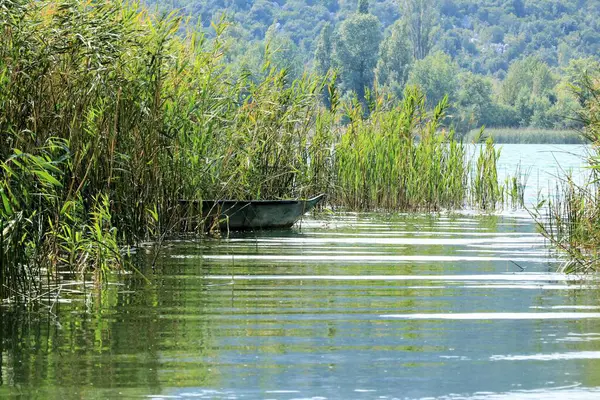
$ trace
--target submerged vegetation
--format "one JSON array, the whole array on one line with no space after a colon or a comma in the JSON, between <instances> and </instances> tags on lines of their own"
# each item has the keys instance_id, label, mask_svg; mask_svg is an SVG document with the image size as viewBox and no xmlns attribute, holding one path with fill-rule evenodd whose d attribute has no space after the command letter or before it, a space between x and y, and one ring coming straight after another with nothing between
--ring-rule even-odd
<instances>
[{"instance_id":1,"label":"submerged vegetation","mask_svg":"<svg viewBox=\"0 0 600 400\"><path fill-rule=\"evenodd\" d=\"M364 101L340 101L333 76L304 75L293 81L286 70L272 66L268 49L261 76L232 72L225 61L226 48L220 38L226 27L222 24L214 25L215 37L210 40L190 29L176 15L156 16L126 2L105 2L0 0L0 197L0 298L20 298L41 290L42 279L57 280L61 272L102 275L125 265L128 244L200 227L186 223L185 211L178 208L179 199L235 198L246 199L303 197L328 192L331 205L362 210L435 210L475 205L488 210L504 199L495 172L496 151L490 141L477 161L474 176L466 149L443 124L448 103L445 98L433 111L426 111L424 95L409 86L400 105L367 91ZM319 104L324 92L328 94L329 108Z\"/></svg>"}]
</instances>

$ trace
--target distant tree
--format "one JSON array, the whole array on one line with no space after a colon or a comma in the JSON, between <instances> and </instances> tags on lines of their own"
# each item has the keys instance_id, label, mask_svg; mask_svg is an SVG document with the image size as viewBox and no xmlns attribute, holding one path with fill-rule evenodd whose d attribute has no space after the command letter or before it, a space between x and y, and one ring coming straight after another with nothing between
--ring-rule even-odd
<instances>
[{"instance_id":1,"label":"distant tree","mask_svg":"<svg viewBox=\"0 0 600 400\"><path fill-rule=\"evenodd\" d=\"M562 69L562 74L565 81L574 86L583 86L584 81L586 78L591 76L597 79L600 72L600 63L595 57L589 57L587 58L572 59L567 66Z\"/></svg>"},{"instance_id":2,"label":"distant tree","mask_svg":"<svg viewBox=\"0 0 600 400\"><path fill-rule=\"evenodd\" d=\"M290 80L300 77L304 69L304 64L297 45L291 40L288 34L281 32L277 29L278 24L276 22L268 28L265 37L265 42L268 47L265 54L272 67L276 69L287 69Z\"/></svg>"},{"instance_id":3,"label":"distant tree","mask_svg":"<svg viewBox=\"0 0 600 400\"><path fill-rule=\"evenodd\" d=\"M506 103L511 105L515 105L520 92L525 92L534 97L547 96L551 93L555 83L549 67L544 63L535 57L529 57L524 59L516 61L510 65L506 78L502 84L501 93L502 100Z\"/></svg>"},{"instance_id":4,"label":"distant tree","mask_svg":"<svg viewBox=\"0 0 600 400\"><path fill-rule=\"evenodd\" d=\"M331 24L328 21L323 27L319 36L314 55L314 61L315 69L319 74L324 75L328 73L332 66L331 64L333 49L333 29Z\"/></svg>"},{"instance_id":5,"label":"distant tree","mask_svg":"<svg viewBox=\"0 0 600 400\"><path fill-rule=\"evenodd\" d=\"M374 79L374 70L376 66L382 37L380 22L374 15L359 12L354 14L343 22L340 26L335 45L335 61L340 73L342 87L347 90L355 92L359 100L364 101L365 97L365 88L372 88Z\"/></svg>"},{"instance_id":6,"label":"distant tree","mask_svg":"<svg viewBox=\"0 0 600 400\"><path fill-rule=\"evenodd\" d=\"M544 123L549 114L543 112L544 107L559 108L572 99L568 95L569 79L550 79L560 82L560 92L555 88L534 101L532 97L533 86L527 86L520 95L508 87L520 89L522 85L507 73L512 62L534 56L561 75L566 72L571 60L591 56L597 59L600 52L600 30L597 16L599 0L302 0L143 0L151 12L166 13L178 8L192 17L192 21L200 20L208 41L215 37L209 24L225 14L229 26L224 37L224 61L231 65L232 71L247 69L259 75L264 65L267 29L277 20L277 37L267 48L277 53L270 58L273 66L284 65L294 74L301 73L304 64L310 64L322 74L331 68L338 69L337 81L339 90L354 90L360 95L365 86L370 87L376 75L378 82L401 94L406 69L405 46L407 42L412 60L419 60L438 50L450 55L462 69L492 77L501 82L508 76L508 84L498 84L495 100L497 121L513 124L530 124L535 113L537 123ZM366 37L373 31L356 28L352 37L341 39L341 24L358 16L374 15L386 31L380 50L374 43L358 46L360 35ZM322 41L319 33L327 22L334 25L336 31L329 36L331 47ZM363 61L380 58L370 66L356 61L360 46L368 51ZM398 22L404 27L404 38L400 41L395 26ZM542 78L534 91L544 86ZM347 44L345 51L340 45L340 41ZM295 46L286 44L288 38ZM291 54L293 61L285 60Z\"/></svg>"},{"instance_id":7,"label":"distant tree","mask_svg":"<svg viewBox=\"0 0 600 400\"><path fill-rule=\"evenodd\" d=\"M568 44L564 42L562 42L558 45L557 52L557 57L559 66L563 67L566 66L573 57L574 53L574 51L573 47Z\"/></svg>"},{"instance_id":8,"label":"distant tree","mask_svg":"<svg viewBox=\"0 0 600 400\"><path fill-rule=\"evenodd\" d=\"M368 14L369 12L369 4L368 0L359 0L358 7L358 13L363 14Z\"/></svg>"},{"instance_id":9,"label":"distant tree","mask_svg":"<svg viewBox=\"0 0 600 400\"><path fill-rule=\"evenodd\" d=\"M400 19L400 9L398 5L398 0L380 0L378 1L371 1L369 5L369 13L377 16L381 23L384 28L390 27L393 23Z\"/></svg>"},{"instance_id":10,"label":"distant tree","mask_svg":"<svg viewBox=\"0 0 600 400\"><path fill-rule=\"evenodd\" d=\"M441 52L437 52L429 55L421 60L416 60L410 72L409 76L408 83L419 86L426 95L427 101L429 107L434 107L444 96L448 95L451 102L455 100L458 87L458 81L459 69L449 56Z\"/></svg>"},{"instance_id":11,"label":"distant tree","mask_svg":"<svg viewBox=\"0 0 600 400\"><path fill-rule=\"evenodd\" d=\"M444 35L440 37L435 46L444 52L444 53L448 54L453 57L453 58L457 56L463 47L462 42L462 38L459 31L455 30L451 30L444 32Z\"/></svg>"},{"instance_id":12,"label":"distant tree","mask_svg":"<svg viewBox=\"0 0 600 400\"><path fill-rule=\"evenodd\" d=\"M490 114L493 114L492 85L490 80L480 75L474 74L470 72L464 72L460 78L461 84L457 95L456 103L457 113L459 117L457 122L458 128L464 132L481 125L488 125L493 121Z\"/></svg>"},{"instance_id":13,"label":"distant tree","mask_svg":"<svg viewBox=\"0 0 600 400\"><path fill-rule=\"evenodd\" d=\"M413 51L414 58L418 60L425 58L429 53L434 43L434 36L438 29L438 23L439 17L435 2L428 0L400 0L402 19L403 24L405 25L407 36L411 43Z\"/></svg>"},{"instance_id":14,"label":"distant tree","mask_svg":"<svg viewBox=\"0 0 600 400\"><path fill-rule=\"evenodd\" d=\"M528 126L536 113L542 115L546 109L556 102L556 98L554 93L554 89L556 82L547 64L534 57L529 57L524 59L515 61L509 68L507 75L501 86L501 100L506 104L515 107L519 116L521 125Z\"/></svg>"},{"instance_id":15,"label":"distant tree","mask_svg":"<svg viewBox=\"0 0 600 400\"><path fill-rule=\"evenodd\" d=\"M490 37L490 41L497 44L499 43L503 43L504 39L504 31L501 27L497 26L493 26L495 27L491 27L488 31L488 33Z\"/></svg>"},{"instance_id":16,"label":"distant tree","mask_svg":"<svg viewBox=\"0 0 600 400\"><path fill-rule=\"evenodd\" d=\"M259 0L255 2L250 10L249 15L252 21L261 23L266 26L268 26L272 24L274 16L273 15L273 4L265 0Z\"/></svg>"},{"instance_id":17,"label":"distant tree","mask_svg":"<svg viewBox=\"0 0 600 400\"><path fill-rule=\"evenodd\" d=\"M452 16L458 16L459 14L459 9L458 7L453 0L442 0L440 8L441 8L441 12L445 15Z\"/></svg>"},{"instance_id":18,"label":"distant tree","mask_svg":"<svg viewBox=\"0 0 600 400\"><path fill-rule=\"evenodd\" d=\"M512 3L513 9L517 17L524 17L526 12L525 9L524 1L522 0L513 0Z\"/></svg>"},{"instance_id":19,"label":"distant tree","mask_svg":"<svg viewBox=\"0 0 600 400\"><path fill-rule=\"evenodd\" d=\"M326 76L332 68L333 37L333 29L330 23L326 23L323 27L319 36L314 56L315 60L314 62L315 70L319 75ZM323 98L324 105L329 108L331 104L329 91L324 87Z\"/></svg>"},{"instance_id":20,"label":"distant tree","mask_svg":"<svg viewBox=\"0 0 600 400\"><path fill-rule=\"evenodd\" d=\"M404 25L398 21L391 27L389 35L383 41L381 45L379 59L377 63L376 72L378 83L392 88L397 95L401 95L408 76L409 70L412 63L412 54L410 44L406 37Z\"/></svg>"},{"instance_id":21,"label":"distant tree","mask_svg":"<svg viewBox=\"0 0 600 400\"><path fill-rule=\"evenodd\" d=\"M572 59L566 67L562 69L562 86L568 88L568 91L572 98L581 102L580 106L585 106L584 103L588 102L595 93L591 92L589 83L600 79L600 62L596 59L592 57L587 57L589 58ZM564 88L562 92L567 92Z\"/></svg>"},{"instance_id":22,"label":"distant tree","mask_svg":"<svg viewBox=\"0 0 600 400\"><path fill-rule=\"evenodd\" d=\"M335 12L338 11L339 7L339 5L338 0L322 0L323 5L331 12Z\"/></svg>"}]
</instances>

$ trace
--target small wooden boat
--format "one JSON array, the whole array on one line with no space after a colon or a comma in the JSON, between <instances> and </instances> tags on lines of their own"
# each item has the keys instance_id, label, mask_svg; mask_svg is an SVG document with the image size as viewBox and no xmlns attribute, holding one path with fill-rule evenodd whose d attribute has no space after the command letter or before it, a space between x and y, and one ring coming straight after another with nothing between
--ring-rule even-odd
<instances>
[{"instance_id":1,"label":"small wooden boat","mask_svg":"<svg viewBox=\"0 0 600 400\"><path fill-rule=\"evenodd\" d=\"M193 204L197 207L201 205L201 214L204 221L204 225L207 230L217 226L223 231L257 230L272 229L283 229L292 227L304 214L312 210L325 195L323 194L307 200L253 200L249 201L229 200L206 200L199 202L183 201L186 206Z\"/></svg>"}]
</instances>

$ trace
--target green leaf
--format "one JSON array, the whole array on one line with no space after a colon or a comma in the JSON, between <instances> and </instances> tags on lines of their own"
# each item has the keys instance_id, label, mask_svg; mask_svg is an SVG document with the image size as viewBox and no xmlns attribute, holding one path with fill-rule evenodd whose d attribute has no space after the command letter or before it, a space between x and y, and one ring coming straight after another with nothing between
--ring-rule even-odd
<instances>
[{"instance_id":1,"label":"green leaf","mask_svg":"<svg viewBox=\"0 0 600 400\"><path fill-rule=\"evenodd\" d=\"M55 186L60 187L62 187L62 184L55 178L46 171L44 170L33 170L32 172L44 183Z\"/></svg>"},{"instance_id":2,"label":"green leaf","mask_svg":"<svg viewBox=\"0 0 600 400\"><path fill-rule=\"evenodd\" d=\"M5 190L0 190L0 194L2 198L2 200L4 207L5 211L5 215L11 215L13 214L13 210L10 204L9 198L8 197L4 191Z\"/></svg>"}]
</instances>

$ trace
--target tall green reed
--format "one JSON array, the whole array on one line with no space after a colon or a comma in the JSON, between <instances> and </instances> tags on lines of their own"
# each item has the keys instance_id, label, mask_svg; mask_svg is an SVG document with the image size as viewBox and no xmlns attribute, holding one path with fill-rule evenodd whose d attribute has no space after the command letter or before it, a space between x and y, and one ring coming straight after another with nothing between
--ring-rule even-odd
<instances>
[{"instance_id":1,"label":"tall green reed","mask_svg":"<svg viewBox=\"0 0 600 400\"><path fill-rule=\"evenodd\" d=\"M552 196L542 201L532 210L532 214L536 219L541 232L554 246L558 250L568 257L560 268L562 272L583 274L597 272L600 268L600 256L599 252L600 238L600 130L600 86L598 70L580 78L581 82L579 86L573 88L579 99L580 103L583 107L578 116L584 128L581 135L592 144L587 160L589 175L583 183L576 182L571 173L566 173L558 183Z\"/></svg>"},{"instance_id":2,"label":"tall green reed","mask_svg":"<svg viewBox=\"0 0 600 400\"><path fill-rule=\"evenodd\" d=\"M335 112L320 110L318 96L330 80L307 75L298 81L289 81L287 73L265 66L264 76L231 75L221 59L225 50L220 40L225 24L215 25L216 39L209 41L192 30L180 36L182 24L177 15L153 16L136 5L123 2L42 1L2 0L0 6L3 34L0 38L0 174L2 199L1 232L2 297L8 296L4 288L33 290L31 277L39 276L41 270L105 271L110 267L124 263L117 244L130 244L189 226L182 222L186 216L178 207L179 199L224 198L272 198L308 195L328 188L332 145L330 134Z\"/></svg>"},{"instance_id":3,"label":"tall green reed","mask_svg":"<svg viewBox=\"0 0 600 400\"><path fill-rule=\"evenodd\" d=\"M470 201L469 164L465 147L444 124L448 104L446 99L432 112L425 110L423 94L411 87L399 106L375 92L369 94L369 117L360 103L342 103L337 92L335 75L323 77L306 74L292 82L286 70L276 70L267 60L259 77L245 72L234 75L224 61L225 46L221 36L227 25L214 24L215 37L209 41L174 14L154 16L135 4L123 2L0 0L0 142L0 299L39 290L42 278L59 279L59 272L92 273L101 279L108 271L123 268L127 260L120 246L190 230L204 229L198 211L181 206L180 199L252 199L306 197L323 192L330 193L330 204L360 210L435 210L461 207ZM323 108L319 101L324 90L328 90L331 107ZM482 164L484 173L493 174L495 166L488 157Z\"/></svg>"},{"instance_id":4,"label":"tall green reed","mask_svg":"<svg viewBox=\"0 0 600 400\"><path fill-rule=\"evenodd\" d=\"M473 203L485 210L494 209L504 196L504 187L498 182L497 167L497 162L500 156L500 149L496 149L492 137L488 137L484 145L480 147L474 170L473 185Z\"/></svg>"},{"instance_id":5,"label":"tall green reed","mask_svg":"<svg viewBox=\"0 0 600 400\"><path fill-rule=\"evenodd\" d=\"M464 206L468 191L468 164L465 145L454 139L453 131L441 127L449 105L446 97L431 113L426 110L424 98L418 89L409 87L401 104L391 108L376 108L367 120L363 119L360 105L356 104L346 111L350 122L335 150L335 195L332 201L337 204L360 210L438 210L442 208L455 208Z\"/></svg>"}]
</instances>

